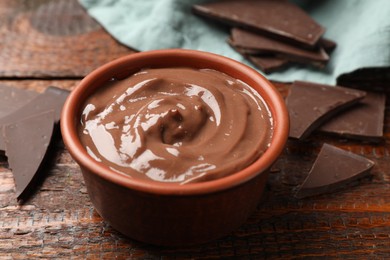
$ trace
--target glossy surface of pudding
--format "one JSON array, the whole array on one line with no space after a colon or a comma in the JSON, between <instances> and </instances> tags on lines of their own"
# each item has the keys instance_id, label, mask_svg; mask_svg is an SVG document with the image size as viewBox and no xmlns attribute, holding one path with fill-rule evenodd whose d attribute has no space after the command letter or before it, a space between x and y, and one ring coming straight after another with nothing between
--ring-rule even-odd
<instances>
[{"instance_id":1,"label":"glossy surface of pudding","mask_svg":"<svg viewBox=\"0 0 390 260\"><path fill-rule=\"evenodd\" d=\"M270 145L273 129L273 121L269 110L259 93L243 82L218 71L207 69L173 68L163 68L159 69L145 69L127 78L120 80L113 79L102 86L89 97L84 104L79 129L79 136L89 155L97 161L102 162L114 171L136 178L165 182L171 182L183 184L218 179L241 170L259 158Z\"/></svg>"}]
</instances>

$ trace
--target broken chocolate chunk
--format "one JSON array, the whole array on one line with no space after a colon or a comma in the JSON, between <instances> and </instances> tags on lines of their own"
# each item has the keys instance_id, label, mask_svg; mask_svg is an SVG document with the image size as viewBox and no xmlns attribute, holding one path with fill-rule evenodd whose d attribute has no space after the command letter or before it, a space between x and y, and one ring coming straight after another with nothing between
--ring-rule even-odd
<instances>
[{"instance_id":1,"label":"broken chocolate chunk","mask_svg":"<svg viewBox=\"0 0 390 260\"><path fill-rule=\"evenodd\" d=\"M315 161L307 177L297 192L296 197L301 198L332 192L367 175L374 165L374 162L366 158L325 143L322 147L320 152Z\"/></svg>"},{"instance_id":2,"label":"broken chocolate chunk","mask_svg":"<svg viewBox=\"0 0 390 260\"><path fill-rule=\"evenodd\" d=\"M249 61L254 64L257 68L261 70L265 73L270 73L274 71L279 70L285 67L285 66L289 64L289 61L283 58L276 57L270 56L255 56L250 55L246 56Z\"/></svg>"},{"instance_id":3,"label":"broken chocolate chunk","mask_svg":"<svg viewBox=\"0 0 390 260\"><path fill-rule=\"evenodd\" d=\"M45 155L53 133L54 121L54 116L55 112L52 109L43 113L34 115L3 127L3 131L2 135L5 143L6 153L9 165L12 171L15 182L17 199L19 199L28 186L40 167Z\"/></svg>"},{"instance_id":4,"label":"broken chocolate chunk","mask_svg":"<svg viewBox=\"0 0 390 260\"><path fill-rule=\"evenodd\" d=\"M319 46L320 46L329 54L335 49L337 45L336 42L333 41L329 39L325 38L321 38L319 41Z\"/></svg>"},{"instance_id":5,"label":"broken chocolate chunk","mask_svg":"<svg viewBox=\"0 0 390 260\"><path fill-rule=\"evenodd\" d=\"M372 92L367 92L366 97L349 109L335 116L323 124L319 129L319 131L338 135L349 138L373 142L378 142L383 140L384 114L385 108L385 94Z\"/></svg>"},{"instance_id":6,"label":"broken chocolate chunk","mask_svg":"<svg viewBox=\"0 0 390 260\"><path fill-rule=\"evenodd\" d=\"M4 116L0 118L0 128L4 127L4 126L21 120L32 116L36 114L39 114L50 110L54 110L54 114L53 123L57 123L59 121L62 107L66 99L69 94L69 91L54 87L48 87L44 93L38 95L23 106L11 113ZM5 146L4 141L0 134L0 150L5 150Z\"/></svg>"},{"instance_id":7,"label":"broken chocolate chunk","mask_svg":"<svg viewBox=\"0 0 390 260\"><path fill-rule=\"evenodd\" d=\"M284 58L276 57L272 55L263 55L261 56L257 55L253 55L247 52L247 49L236 47L231 43L231 39L229 39L228 42L231 46L234 49L243 56L247 59L256 67L265 73L270 73L274 71L279 70L283 68L290 63L289 61Z\"/></svg>"},{"instance_id":8,"label":"broken chocolate chunk","mask_svg":"<svg viewBox=\"0 0 390 260\"><path fill-rule=\"evenodd\" d=\"M303 46L313 49L324 32L324 28L315 21L304 11L296 5L288 1L282 0L277 1L273 0L243 0L239 1L233 0L226 0L222 1L217 1L194 6L192 12L227 24L239 27L246 28L273 38L280 39Z\"/></svg>"},{"instance_id":9,"label":"broken chocolate chunk","mask_svg":"<svg viewBox=\"0 0 390 260\"><path fill-rule=\"evenodd\" d=\"M339 85L347 86L353 88L364 90L382 92L388 92L390 84L390 65L385 67L379 67L363 68L355 70L349 73L345 73L338 76L337 81Z\"/></svg>"},{"instance_id":10,"label":"broken chocolate chunk","mask_svg":"<svg viewBox=\"0 0 390 260\"><path fill-rule=\"evenodd\" d=\"M356 103L366 96L366 92L353 89L335 86L324 85L315 83L299 81L295 81L292 85L286 100L286 104L289 112L290 120L290 128L289 137L302 140L311 134L313 131L330 118L344 109Z\"/></svg>"},{"instance_id":11,"label":"broken chocolate chunk","mask_svg":"<svg viewBox=\"0 0 390 260\"><path fill-rule=\"evenodd\" d=\"M231 38L229 43L236 48L240 48L240 52L253 55L266 54L271 54L276 55L281 58L291 61L307 64L311 64L315 65L319 67L323 67L327 63L329 59L328 55L322 47L320 47L314 50L310 50L304 49L287 44L280 41L268 38L261 35L257 34L241 29L237 28L233 28L231 32Z\"/></svg>"},{"instance_id":12,"label":"broken chocolate chunk","mask_svg":"<svg viewBox=\"0 0 390 260\"><path fill-rule=\"evenodd\" d=\"M39 93L32 91L16 88L0 84L0 118L15 111L27 103L32 99L36 97Z\"/></svg>"}]
</instances>

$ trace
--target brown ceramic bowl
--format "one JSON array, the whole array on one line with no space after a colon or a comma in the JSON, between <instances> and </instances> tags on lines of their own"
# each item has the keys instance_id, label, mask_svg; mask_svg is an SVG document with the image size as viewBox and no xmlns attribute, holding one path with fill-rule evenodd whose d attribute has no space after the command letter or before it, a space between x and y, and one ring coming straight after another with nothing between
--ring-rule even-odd
<instances>
[{"instance_id":1,"label":"brown ceramic bowl","mask_svg":"<svg viewBox=\"0 0 390 260\"><path fill-rule=\"evenodd\" d=\"M64 105L61 121L61 128L64 142L71 155L80 166L90 198L97 212L118 231L134 239L152 244L173 246L200 243L215 239L225 235L242 225L248 217L255 209L262 195L267 178L269 169L284 149L288 134L288 114L283 100L272 84L256 71L240 63L225 57L209 53L189 50L158 50L129 55L111 62L90 73L72 92ZM81 143L77 131L82 107L85 99L105 82L113 78L124 78L144 68L154 67L179 67L208 68L223 72L248 84L260 93L269 107L274 121L274 127L271 145L262 156L248 167L227 177L206 182L181 185L133 179L117 173L90 157Z\"/></svg>"}]
</instances>

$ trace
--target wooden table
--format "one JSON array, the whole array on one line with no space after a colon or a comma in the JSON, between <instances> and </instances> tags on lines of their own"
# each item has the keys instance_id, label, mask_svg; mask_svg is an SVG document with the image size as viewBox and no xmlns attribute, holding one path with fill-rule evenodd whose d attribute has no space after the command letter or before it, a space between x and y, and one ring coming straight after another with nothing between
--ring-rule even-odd
<instances>
[{"instance_id":1,"label":"wooden table","mask_svg":"<svg viewBox=\"0 0 390 260\"><path fill-rule=\"evenodd\" d=\"M88 197L78 165L74 162L67 151L59 143L54 164L42 179L31 198L20 206L16 200L13 177L5 156L0 156L0 259L65 258L87 259L98 258L180 258L296 258L328 257L333 258L390 258L390 194L389 107L386 107L385 141L377 145L364 144L330 137L315 136L303 144L289 142L284 154L272 170L264 197L257 210L243 226L226 237L203 245L181 248L163 248L140 243L127 238L111 228L95 211ZM0 0L0 84L41 92L51 85L70 90L88 73L99 66L116 58L134 52L119 44L92 19L84 11L75 0L36 0L32 1L14 0ZM371 176L363 179L349 188L335 193L298 200L293 196L298 186L306 176L321 144L326 141L347 150L366 156L376 162ZM276 84L280 91L285 94L289 85Z\"/></svg>"}]
</instances>

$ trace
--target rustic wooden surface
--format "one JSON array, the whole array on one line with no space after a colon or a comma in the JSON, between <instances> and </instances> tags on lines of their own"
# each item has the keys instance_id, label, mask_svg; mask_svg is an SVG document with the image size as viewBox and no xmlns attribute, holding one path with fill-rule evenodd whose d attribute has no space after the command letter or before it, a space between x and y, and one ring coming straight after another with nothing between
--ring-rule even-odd
<instances>
[{"instance_id":1,"label":"rustic wooden surface","mask_svg":"<svg viewBox=\"0 0 390 260\"><path fill-rule=\"evenodd\" d=\"M59 142L56 147L55 163L40 181L31 198L22 205L18 204L15 196L14 181L5 156L0 156L0 259L64 258L87 259L135 258L144 259L176 258L180 259L239 258L314 258L318 257L337 258L390 258L390 129L389 106L386 111L385 139L383 143L372 145L329 137L315 136L305 143L289 142L284 154L272 169L264 197L257 210L243 226L226 237L203 245L183 248L163 248L145 244L126 238L114 230L99 217L88 198L79 168ZM75 0L36 0L32 1L14 0L0 0L0 84L5 84L18 88L32 89L40 92L51 85L70 90L89 72L104 63L134 51L119 44L85 13ZM321 145L324 141L365 156L377 162L371 176L363 179L347 189L330 194L299 200L293 197L294 192L305 177ZM275 84L284 95L289 86L283 84Z\"/></svg>"}]
</instances>

